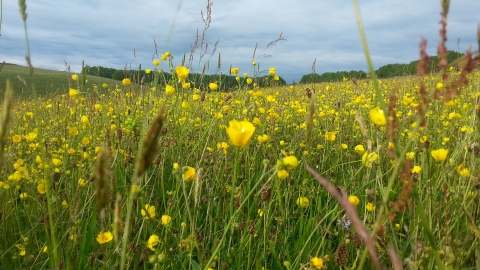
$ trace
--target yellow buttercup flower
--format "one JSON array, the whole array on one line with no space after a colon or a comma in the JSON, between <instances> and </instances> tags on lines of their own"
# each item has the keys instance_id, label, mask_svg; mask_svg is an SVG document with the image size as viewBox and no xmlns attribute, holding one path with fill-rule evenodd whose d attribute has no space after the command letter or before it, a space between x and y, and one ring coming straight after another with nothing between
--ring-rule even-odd
<instances>
[{"instance_id":1,"label":"yellow buttercup flower","mask_svg":"<svg viewBox=\"0 0 480 270\"><path fill-rule=\"evenodd\" d=\"M35 140L37 136L37 133L35 132L29 132L28 134L23 137L28 141L31 142Z\"/></svg>"},{"instance_id":2,"label":"yellow buttercup flower","mask_svg":"<svg viewBox=\"0 0 480 270\"><path fill-rule=\"evenodd\" d=\"M291 170L297 167L299 163L296 157L294 156L288 156L284 158L283 157L282 162L283 164L287 170Z\"/></svg>"},{"instance_id":3,"label":"yellow buttercup flower","mask_svg":"<svg viewBox=\"0 0 480 270\"><path fill-rule=\"evenodd\" d=\"M45 188L45 184L43 181L37 185L37 192L40 194L45 194L46 192Z\"/></svg>"},{"instance_id":4,"label":"yellow buttercup flower","mask_svg":"<svg viewBox=\"0 0 480 270\"><path fill-rule=\"evenodd\" d=\"M333 132L326 132L325 135L326 140L329 141L334 141L336 137L335 133Z\"/></svg>"},{"instance_id":5,"label":"yellow buttercup flower","mask_svg":"<svg viewBox=\"0 0 480 270\"><path fill-rule=\"evenodd\" d=\"M15 246L18 250L19 248L19 255L21 256L25 256L26 252L26 249L24 245L22 244L16 244Z\"/></svg>"},{"instance_id":6,"label":"yellow buttercup flower","mask_svg":"<svg viewBox=\"0 0 480 270\"><path fill-rule=\"evenodd\" d=\"M158 66L160 63L161 62L157 59L156 58L153 62L154 67L155 66Z\"/></svg>"},{"instance_id":7,"label":"yellow buttercup flower","mask_svg":"<svg viewBox=\"0 0 480 270\"><path fill-rule=\"evenodd\" d=\"M358 205L360 201L357 196L353 195L350 195L348 199L351 204L355 206L357 206Z\"/></svg>"},{"instance_id":8,"label":"yellow buttercup flower","mask_svg":"<svg viewBox=\"0 0 480 270\"><path fill-rule=\"evenodd\" d=\"M88 117L84 115L85 116L81 116L81 123L84 125L88 125L90 123Z\"/></svg>"},{"instance_id":9,"label":"yellow buttercup flower","mask_svg":"<svg viewBox=\"0 0 480 270\"><path fill-rule=\"evenodd\" d=\"M236 67L235 67L231 69L231 73L234 74L238 74L239 73L239 69Z\"/></svg>"},{"instance_id":10,"label":"yellow buttercup flower","mask_svg":"<svg viewBox=\"0 0 480 270\"><path fill-rule=\"evenodd\" d=\"M77 128L75 127L69 129L69 134L73 136L75 136L79 134L79 132Z\"/></svg>"},{"instance_id":11,"label":"yellow buttercup flower","mask_svg":"<svg viewBox=\"0 0 480 270\"><path fill-rule=\"evenodd\" d=\"M357 154L362 155L365 151L364 146L362 145L359 145L355 146L354 150Z\"/></svg>"},{"instance_id":12,"label":"yellow buttercup flower","mask_svg":"<svg viewBox=\"0 0 480 270\"><path fill-rule=\"evenodd\" d=\"M79 94L79 91L75 89L71 88L69 90L69 96L73 99L77 98Z\"/></svg>"},{"instance_id":13,"label":"yellow buttercup flower","mask_svg":"<svg viewBox=\"0 0 480 270\"><path fill-rule=\"evenodd\" d=\"M85 137L84 137L81 142L83 146L84 145L88 145L90 141L89 138Z\"/></svg>"},{"instance_id":14,"label":"yellow buttercup flower","mask_svg":"<svg viewBox=\"0 0 480 270\"><path fill-rule=\"evenodd\" d=\"M367 167L371 167L373 163L374 164L377 163L378 159L378 154L374 152L371 153L365 152L362 157L362 163Z\"/></svg>"},{"instance_id":15,"label":"yellow buttercup flower","mask_svg":"<svg viewBox=\"0 0 480 270\"><path fill-rule=\"evenodd\" d=\"M175 88L169 85L166 85L166 93L167 95L171 95L175 93Z\"/></svg>"},{"instance_id":16,"label":"yellow buttercup flower","mask_svg":"<svg viewBox=\"0 0 480 270\"><path fill-rule=\"evenodd\" d=\"M63 163L60 159L54 158L52 158L52 163L54 166L58 166L57 167L62 165Z\"/></svg>"},{"instance_id":17,"label":"yellow buttercup flower","mask_svg":"<svg viewBox=\"0 0 480 270\"><path fill-rule=\"evenodd\" d=\"M309 199L306 197L299 197L298 199L297 197L296 204L301 208L308 208L309 206Z\"/></svg>"},{"instance_id":18,"label":"yellow buttercup flower","mask_svg":"<svg viewBox=\"0 0 480 270\"><path fill-rule=\"evenodd\" d=\"M159 237L155 234L154 234L150 236L147 242L147 246L150 250L154 251L156 250L155 247L157 245L160 243Z\"/></svg>"},{"instance_id":19,"label":"yellow buttercup flower","mask_svg":"<svg viewBox=\"0 0 480 270\"><path fill-rule=\"evenodd\" d=\"M26 199L28 197L27 193L23 192L24 193L20 193L19 198L22 199Z\"/></svg>"},{"instance_id":20,"label":"yellow buttercup flower","mask_svg":"<svg viewBox=\"0 0 480 270\"><path fill-rule=\"evenodd\" d=\"M215 82L213 82L209 84L209 88L213 91L214 91L218 89L218 84Z\"/></svg>"},{"instance_id":21,"label":"yellow buttercup flower","mask_svg":"<svg viewBox=\"0 0 480 270\"><path fill-rule=\"evenodd\" d=\"M164 225L168 225L172 220L172 217L168 215L162 215L161 219L161 223Z\"/></svg>"},{"instance_id":22,"label":"yellow buttercup flower","mask_svg":"<svg viewBox=\"0 0 480 270\"><path fill-rule=\"evenodd\" d=\"M257 138L257 139L260 143L264 143L268 141L269 140L269 136L265 134L261 135L260 134Z\"/></svg>"},{"instance_id":23,"label":"yellow buttercup flower","mask_svg":"<svg viewBox=\"0 0 480 270\"><path fill-rule=\"evenodd\" d=\"M231 143L236 146L243 147L247 145L251 138L255 130L255 128L253 124L247 121L239 121L233 120L229 122L229 127L226 128L227 135L228 135Z\"/></svg>"},{"instance_id":24,"label":"yellow buttercup flower","mask_svg":"<svg viewBox=\"0 0 480 270\"><path fill-rule=\"evenodd\" d=\"M194 179L196 175L196 171L195 168L188 166L184 174L183 175L183 179L186 181L192 180Z\"/></svg>"},{"instance_id":25,"label":"yellow buttercup flower","mask_svg":"<svg viewBox=\"0 0 480 270\"><path fill-rule=\"evenodd\" d=\"M12 138L12 142L14 143L18 143L21 142L22 138L22 137L18 135L14 135Z\"/></svg>"},{"instance_id":26,"label":"yellow buttercup flower","mask_svg":"<svg viewBox=\"0 0 480 270\"><path fill-rule=\"evenodd\" d=\"M86 182L83 178L82 178L78 180L78 186L81 187L85 187L87 183Z\"/></svg>"},{"instance_id":27,"label":"yellow buttercup flower","mask_svg":"<svg viewBox=\"0 0 480 270\"><path fill-rule=\"evenodd\" d=\"M386 119L383 110L379 109L380 108L376 108L371 110L370 111L370 118L373 123L377 126L385 126L386 124Z\"/></svg>"},{"instance_id":28,"label":"yellow buttercup flower","mask_svg":"<svg viewBox=\"0 0 480 270\"><path fill-rule=\"evenodd\" d=\"M432 150L431 153L432 157L437 161L440 162L444 161L447 157L449 150L448 150L441 148L442 149Z\"/></svg>"},{"instance_id":29,"label":"yellow buttercup flower","mask_svg":"<svg viewBox=\"0 0 480 270\"><path fill-rule=\"evenodd\" d=\"M122 84L125 86L129 86L131 84L131 80L128 78L126 78L122 80Z\"/></svg>"},{"instance_id":30,"label":"yellow buttercup flower","mask_svg":"<svg viewBox=\"0 0 480 270\"><path fill-rule=\"evenodd\" d=\"M415 156L415 152L407 152L406 155L406 159L409 160L413 160Z\"/></svg>"},{"instance_id":31,"label":"yellow buttercup flower","mask_svg":"<svg viewBox=\"0 0 480 270\"><path fill-rule=\"evenodd\" d=\"M273 67L272 66L269 70L269 74L271 75L275 75L276 73L276 69Z\"/></svg>"},{"instance_id":32,"label":"yellow buttercup flower","mask_svg":"<svg viewBox=\"0 0 480 270\"><path fill-rule=\"evenodd\" d=\"M78 75L77 74L73 74L71 77L73 81L74 79L74 81L78 80Z\"/></svg>"},{"instance_id":33,"label":"yellow buttercup flower","mask_svg":"<svg viewBox=\"0 0 480 270\"><path fill-rule=\"evenodd\" d=\"M422 170L420 166L414 166L411 171L413 173L420 174L421 170Z\"/></svg>"},{"instance_id":34,"label":"yellow buttercup flower","mask_svg":"<svg viewBox=\"0 0 480 270\"><path fill-rule=\"evenodd\" d=\"M376 207L376 206L369 202L368 204L367 202L366 209L368 212L372 212L375 211Z\"/></svg>"},{"instance_id":35,"label":"yellow buttercup flower","mask_svg":"<svg viewBox=\"0 0 480 270\"><path fill-rule=\"evenodd\" d=\"M277 172L277 176L281 179L284 179L288 177L289 175L287 171L285 170L280 170Z\"/></svg>"},{"instance_id":36,"label":"yellow buttercup flower","mask_svg":"<svg viewBox=\"0 0 480 270\"><path fill-rule=\"evenodd\" d=\"M463 163L461 164L457 167L457 172L458 172L460 176L464 177L468 177L470 175L469 171L465 166Z\"/></svg>"},{"instance_id":37,"label":"yellow buttercup flower","mask_svg":"<svg viewBox=\"0 0 480 270\"><path fill-rule=\"evenodd\" d=\"M155 209L156 210L155 206L147 204L145 204L144 208L141 209L141 215L147 219L154 219L156 215Z\"/></svg>"},{"instance_id":38,"label":"yellow buttercup flower","mask_svg":"<svg viewBox=\"0 0 480 270\"><path fill-rule=\"evenodd\" d=\"M109 231L105 232L101 231L97 236L97 238L96 239L99 244L104 244L110 242L113 238L113 236L111 232Z\"/></svg>"},{"instance_id":39,"label":"yellow buttercup flower","mask_svg":"<svg viewBox=\"0 0 480 270\"><path fill-rule=\"evenodd\" d=\"M176 67L176 71L178 78L178 79L183 81L184 80L188 77L189 71L189 69L183 66L178 66Z\"/></svg>"},{"instance_id":40,"label":"yellow buttercup flower","mask_svg":"<svg viewBox=\"0 0 480 270\"><path fill-rule=\"evenodd\" d=\"M323 259L318 257L312 257L310 261L312 266L313 266L318 269L322 269L324 264L323 263Z\"/></svg>"}]
</instances>

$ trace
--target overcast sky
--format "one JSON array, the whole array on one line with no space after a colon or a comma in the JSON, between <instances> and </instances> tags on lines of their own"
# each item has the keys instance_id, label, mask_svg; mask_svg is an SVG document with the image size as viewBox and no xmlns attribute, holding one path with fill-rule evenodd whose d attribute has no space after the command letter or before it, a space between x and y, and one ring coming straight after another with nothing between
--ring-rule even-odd
<instances>
[{"instance_id":1,"label":"overcast sky","mask_svg":"<svg viewBox=\"0 0 480 270\"><path fill-rule=\"evenodd\" d=\"M141 63L142 69L153 68L152 62L155 53L154 40L157 44L159 54L169 50L175 58L174 65L180 64L184 53L189 54L198 28L200 36L204 28L200 10L206 15L207 1L199 0L149 0L139 1L125 0L103 1L95 0L63 1L53 0L27 1L27 25L33 66L65 71L64 60L78 73L83 59L87 65L110 67L121 69L126 65L136 70ZM256 60L263 71L273 66L288 83L301 80L301 76L312 72L312 63L316 58L316 73L331 72L343 70L366 70L365 58L361 45L352 0L252 0L235 1L227 0L214 0L212 7L212 21L205 38L209 46L205 60L210 57L214 43L219 40L217 49L211 60L209 73L216 73L218 53L221 53L222 66L220 71L227 73L230 65L239 67L242 75L245 71L253 74L251 67L253 50L258 41ZM418 59L420 38L423 34L428 40L428 54L435 55L439 38L440 0L360 0L361 14L375 68L391 63L406 63ZM477 26L480 21L480 0L452 0L448 21L448 49L464 52L471 46L477 51L476 39ZM0 61L25 65L25 35L17 1L3 1L3 12L0 41ZM260 55L270 42L278 38L281 33L286 40L269 47L264 53L268 58ZM194 57L193 71L198 70L199 50Z\"/></svg>"}]
</instances>

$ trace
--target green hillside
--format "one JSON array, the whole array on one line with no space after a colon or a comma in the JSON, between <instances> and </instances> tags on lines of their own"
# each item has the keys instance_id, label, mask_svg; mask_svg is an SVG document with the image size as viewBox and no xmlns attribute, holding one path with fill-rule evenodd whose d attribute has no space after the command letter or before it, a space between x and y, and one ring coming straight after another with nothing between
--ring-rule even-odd
<instances>
[{"instance_id":1,"label":"green hillside","mask_svg":"<svg viewBox=\"0 0 480 270\"><path fill-rule=\"evenodd\" d=\"M14 95L17 97L29 97L32 93L31 89L32 81L33 80L38 95L43 95L68 93L69 85L69 81L71 81L71 75L76 73L71 73L64 71L59 71L36 68L33 71L33 78L30 77L27 67L13 64L9 64L5 63L0 71L0 99L2 99L7 79L10 79L14 90ZM93 89L95 83L100 87L104 83L108 84L111 87L115 87L116 84L121 84L121 82L114 80L91 75L87 75L86 89ZM73 87L76 88L77 82L73 82ZM81 77L81 74L79 74L79 81Z\"/></svg>"}]
</instances>

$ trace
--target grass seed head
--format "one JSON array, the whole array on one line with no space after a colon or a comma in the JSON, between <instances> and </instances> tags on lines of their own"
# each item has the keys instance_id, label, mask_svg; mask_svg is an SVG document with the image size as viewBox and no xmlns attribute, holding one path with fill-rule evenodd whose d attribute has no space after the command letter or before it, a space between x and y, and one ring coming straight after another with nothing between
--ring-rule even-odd
<instances>
[{"instance_id":1,"label":"grass seed head","mask_svg":"<svg viewBox=\"0 0 480 270\"><path fill-rule=\"evenodd\" d=\"M152 163L157 156L159 147L158 142L159 137L161 134L163 124L166 118L166 107L162 106L158 112L146 134L143 140L141 148L136 163L135 169L135 173L136 179L141 179L141 177Z\"/></svg>"},{"instance_id":2,"label":"grass seed head","mask_svg":"<svg viewBox=\"0 0 480 270\"><path fill-rule=\"evenodd\" d=\"M108 155L108 150L102 145L98 154L97 162L95 167L94 178L96 190L97 209L98 209L100 219L100 223L103 227L103 222L105 211L107 207L110 200L110 192L111 188L110 185L110 181L108 181L108 172L107 174L109 156Z\"/></svg>"},{"instance_id":3,"label":"grass seed head","mask_svg":"<svg viewBox=\"0 0 480 270\"><path fill-rule=\"evenodd\" d=\"M8 127L9 120L10 118L11 108L13 97L11 85L10 80L6 80L6 89L4 103L2 109L2 111L0 117L1 122L0 127L0 170L1 172L3 161L3 153L5 146L5 138Z\"/></svg>"}]
</instances>

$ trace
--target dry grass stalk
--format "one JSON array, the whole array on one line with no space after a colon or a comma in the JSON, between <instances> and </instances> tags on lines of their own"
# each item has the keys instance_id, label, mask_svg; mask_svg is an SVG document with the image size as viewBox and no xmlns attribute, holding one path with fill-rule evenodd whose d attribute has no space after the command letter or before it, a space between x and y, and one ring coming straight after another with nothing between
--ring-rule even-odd
<instances>
[{"instance_id":1,"label":"dry grass stalk","mask_svg":"<svg viewBox=\"0 0 480 270\"><path fill-rule=\"evenodd\" d=\"M402 263L398 256L398 255L395 250L395 247L391 244L388 245L388 250L392 263L393 269L396 270L402 270L403 268Z\"/></svg>"},{"instance_id":2,"label":"dry grass stalk","mask_svg":"<svg viewBox=\"0 0 480 270\"><path fill-rule=\"evenodd\" d=\"M109 156L108 151L103 145L99 151L94 174L94 178L96 190L97 209L99 214L99 220L103 231L103 222L105 214L105 210L107 207L110 200L111 188L107 170L108 168L108 164Z\"/></svg>"},{"instance_id":3,"label":"dry grass stalk","mask_svg":"<svg viewBox=\"0 0 480 270\"><path fill-rule=\"evenodd\" d=\"M310 102L309 101L308 112L306 122L306 141L307 145L310 145L312 135L313 127L313 122L315 110L315 94L313 93L311 93Z\"/></svg>"},{"instance_id":4,"label":"dry grass stalk","mask_svg":"<svg viewBox=\"0 0 480 270\"><path fill-rule=\"evenodd\" d=\"M256 52L258 45L258 41L255 46L254 51L252 57L252 63L254 61Z\"/></svg>"},{"instance_id":5,"label":"dry grass stalk","mask_svg":"<svg viewBox=\"0 0 480 270\"><path fill-rule=\"evenodd\" d=\"M115 243L117 243L118 244L120 240L120 230L122 223L121 216L121 212L122 198L120 193L117 193L116 201L115 201L114 220L114 237Z\"/></svg>"},{"instance_id":6,"label":"dry grass stalk","mask_svg":"<svg viewBox=\"0 0 480 270\"><path fill-rule=\"evenodd\" d=\"M477 55L477 59L480 58L480 24L479 22L477 29L477 38L478 48Z\"/></svg>"},{"instance_id":7,"label":"dry grass stalk","mask_svg":"<svg viewBox=\"0 0 480 270\"><path fill-rule=\"evenodd\" d=\"M360 111L356 111L356 119L359 124L360 128L360 130L367 144L367 150L371 153L373 149L372 142L368 134L363 118L359 112Z\"/></svg>"},{"instance_id":8,"label":"dry grass stalk","mask_svg":"<svg viewBox=\"0 0 480 270\"><path fill-rule=\"evenodd\" d=\"M262 52L261 55L265 57L266 58L271 58L272 56L273 55L268 55L263 53L271 46L276 46L279 41L287 41L286 39L282 37L282 32L281 32L278 38L272 41L270 41Z\"/></svg>"},{"instance_id":9,"label":"dry grass stalk","mask_svg":"<svg viewBox=\"0 0 480 270\"><path fill-rule=\"evenodd\" d=\"M426 128L426 112L429 102L427 94L426 87L424 82L423 77L428 74L427 68L430 57L426 52L427 41L423 36L420 45L420 59L417 65L417 73L416 75L420 77L419 80L419 87L420 103L418 107L417 105L417 110L420 118L420 122L419 126L422 128ZM436 90L435 95L438 95L438 92Z\"/></svg>"},{"instance_id":10,"label":"dry grass stalk","mask_svg":"<svg viewBox=\"0 0 480 270\"><path fill-rule=\"evenodd\" d=\"M447 29L446 31L447 23L446 12L448 12L448 5L442 9L447 10L443 12L442 11L441 17L442 16L440 23L441 24L440 35L441 40L438 45L437 54L439 58L438 66L439 66L441 74L442 74L442 81L446 81L448 78L448 74L447 70L448 64L448 59L446 58L447 54L447 48L445 44L446 44L447 38Z\"/></svg>"},{"instance_id":11,"label":"dry grass stalk","mask_svg":"<svg viewBox=\"0 0 480 270\"><path fill-rule=\"evenodd\" d=\"M330 182L321 176L313 169L310 166L306 165L306 168L313 177L333 196L337 200L339 204L345 211L347 215L351 221L356 232L363 240L369 252L376 269L384 269L380 262L378 258L377 251L373 240L366 229L363 225L362 222L358 216L354 206L349 202L348 197L345 191L341 188L341 193L338 192L335 186L331 185Z\"/></svg>"},{"instance_id":12,"label":"dry grass stalk","mask_svg":"<svg viewBox=\"0 0 480 270\"><path fill-rule=\"evenodd\" d=\"M1 124L0 127L0 171L2 170L3 162L3 154L5 143L6 137L6 133L8 129L8 125L10 117L10 114L13 97L10 80L6 79L6 87L4 103L2 107L2 111L0 117Z\"/></svg>"},{"instance_id":13,"label":"dry grass stalk","mask_svg":"<svg viewBox=\"0 0 480 270\"><path fill-rule=\"evenodd\" d=\"M459 63L458 66L462 69L457 79L449 83L445 88L445 92L442 96L443 100L446 102L459 96L459 88L465 87L469 85L469 81L467 76L472 73L476 66L477 62L473 57L471 50L468 50L465 55Z\"/></svg>"},{"instance_id":14,"label":"dry grass stalk","mask_svg":"<svg viewBox=\"0 0 480 270\"><path fill-rule=\"evenodd\" d=\"M139 154L136 162L135 171L135 177L136 181L139 181L147 169L152 163L157 156L159 147L158 140L161 134L163 124L166 118L166 108L164 104L159 110L157 114L147 132L143 140Z\"/></svg>"},{"instance_id":15,"label":"dry grass stalk","mask_svg":"<svg viewBox=\"0 0 480 270\"><path fill-rule=\"evenodd\" d=\"M392 202L390 202L390 207L396 212L403 212L406 206L411 202L410 195L413 190L413 182L412 180L408 180L402 187L399 197L396 201Z\"/></svg>"},{"instance_id":16,"label":"dry grass stalk","mask_svg":"<svg viewBox=\"0 0 480 270\"><path fill-rule=\"evenodd\" d=\"M201 192L202 190L202 171L203 170L199 169L196 174L194 181L194 206L195 210L197 208L200 201L200 198L202 194Z\"/></svg>"}]
</instances>

